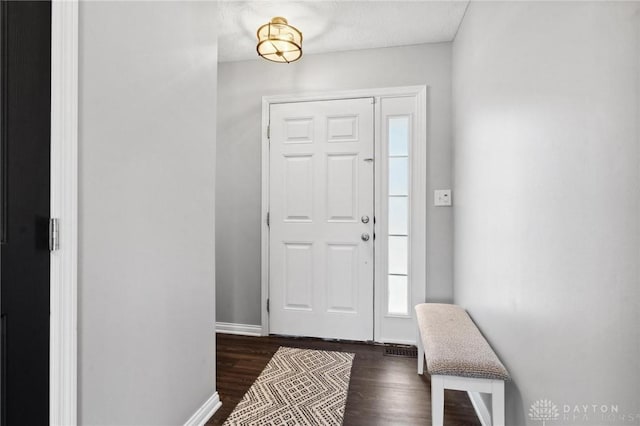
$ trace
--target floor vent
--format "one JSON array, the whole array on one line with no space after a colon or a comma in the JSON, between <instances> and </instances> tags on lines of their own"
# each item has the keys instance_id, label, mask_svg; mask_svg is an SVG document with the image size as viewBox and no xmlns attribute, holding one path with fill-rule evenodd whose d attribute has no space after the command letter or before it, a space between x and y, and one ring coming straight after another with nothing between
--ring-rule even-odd
<instances>
[{"instance_id":1,"label":"floor vent","mask_svg":"<svg viewBox=\"0 0 640 426\"><path fill-rule=\"evenodd\" d=\"M403 346L385 346L384 356L405 357L410 358L417 358L417 348L410 346L405 347Z\"/></svg>"}]
</instances>

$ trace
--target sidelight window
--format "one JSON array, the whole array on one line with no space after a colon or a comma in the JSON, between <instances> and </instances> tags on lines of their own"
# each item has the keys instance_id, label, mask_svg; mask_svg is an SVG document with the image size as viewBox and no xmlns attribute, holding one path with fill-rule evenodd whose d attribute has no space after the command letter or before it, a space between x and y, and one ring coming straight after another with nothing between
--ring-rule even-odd
<instances>
[{"instance_id":1,"label":"sidelight window","mask_svg":"<svg viewBox=\"0 0 640 426\"><path fill-rule=\"evenodd\" d=\"M409 311L409 207L410 203L409 194L409 137L410 123L409 116L388 117L387 123L388 183L388 201L388 252L387 313L394 315L407 315Z\"/></svg>"}]
</instances>

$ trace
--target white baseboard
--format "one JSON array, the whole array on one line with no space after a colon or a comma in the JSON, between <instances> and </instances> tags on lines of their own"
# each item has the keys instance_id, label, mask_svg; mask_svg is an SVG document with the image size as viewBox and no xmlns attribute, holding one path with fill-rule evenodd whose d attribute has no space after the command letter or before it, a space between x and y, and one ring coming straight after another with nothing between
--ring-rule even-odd
<instances>
[{"instance_id":1,"label":"white baseboard","mask_svg":"<svg viewBox=\"0 0 640 426\"><path fill-rule=\"evenodd\" d=\"M476 413L482 425L483 426L492 426L491 416L487 407L480 393L468 391L467 393L473 406Z\"/></svg>"},{"instance_id":2,"label":"white baseboard","mask_svg":"<svg viewBox=\"0 0 640 426\"><path fill-rule=\"evenodd\" d=\"M250 336L262 336L262 327L258 325L252 325L220 322L216 322L216 333L232 334Z\"/></svg>"},{"instance_id":3,"label":"white baseboard","mask_svg":"<svg viewBox=\"0 0 640 426\"><path fill-rule=\"evenodd\" d=\"M222 404L220 400L217 392L215 392L187 421L183 426L203 426L213 415L220 407Z\"/></svg>"}]
</instances>

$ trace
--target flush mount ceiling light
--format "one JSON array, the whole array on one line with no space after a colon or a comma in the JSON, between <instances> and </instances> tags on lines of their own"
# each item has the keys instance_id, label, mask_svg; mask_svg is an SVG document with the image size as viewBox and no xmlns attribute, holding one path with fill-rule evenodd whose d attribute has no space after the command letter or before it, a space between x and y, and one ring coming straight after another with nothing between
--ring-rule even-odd
<instances>
[{"instance_id":1,"label":"flush mount ceiling light","mask_svg":"<svg viewBox=\"0 0 640 426\"><path fill-rule=\"evenodd\" d=\"M260 27L257 32L258 43L257 48L258 55L270 61L285 63L290 63L299 59L302 55L302 33L296 28L288 24L287 20L282 17L274 17L270 22Z\"/></svg>"}]
</instances>

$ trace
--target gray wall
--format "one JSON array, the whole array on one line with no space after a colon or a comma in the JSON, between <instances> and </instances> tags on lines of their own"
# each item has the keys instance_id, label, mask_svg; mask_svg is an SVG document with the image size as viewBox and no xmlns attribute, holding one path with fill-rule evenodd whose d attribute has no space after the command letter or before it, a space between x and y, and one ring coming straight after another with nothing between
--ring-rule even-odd
<instances>
[{"instance_id":1,"label":"gray wall","mask_svg":"<svg viewBox=\"0 0 640 426\"><path fill-rule=\"evenodd\" d=\"M80 100L79 323L79 423L83 425L181 425L215 392L215 340L214 195L217 43L214 31L215 3L139 2L81 2L80 7Z\"/></svg>"},{"instance_id":2,"label":"gray wall","mask_svg":"<svg viewBox=\"0 0 640 426\"><path fill-rule=\"evenodd\" d=\"M431 189L451 187L450 117L451 113L451 43L443 43L381 49L374 49L304 56L300 61L290 65L276 64L261 60L219 63L219 93L217 186L216 191L217 207L217 321L258 325L261 321L260 313L261 149L261 96L316 91L326 91L416 85L429 85L429 116L428 120L429 156L428 184ZM428 273L427 298L432 301L452 301L452 214L450 208L433 208L431 203L428 212L429 240L427 262Z\"/></svg>"},{"instance_id":3,"label":"gray wall","mask_svg":"<svg viewBox=\"0 0 640 426\"><path fill-rule=\"evenodd\" d=\"M561 418L552 424L630 424L630 418L601 419L600 407L575 421L564 419L565 405L583 404L618 405L619 415L640 415L640 272L640 144L639 133L640 111L640 3L472 2L453 46L455 208L454 301L466 307L513 375L514 382L507 387L507 425L541 424L528 419L529 406L537 400L548 398L559 407Z\"/></svg>"}]
</instances>

